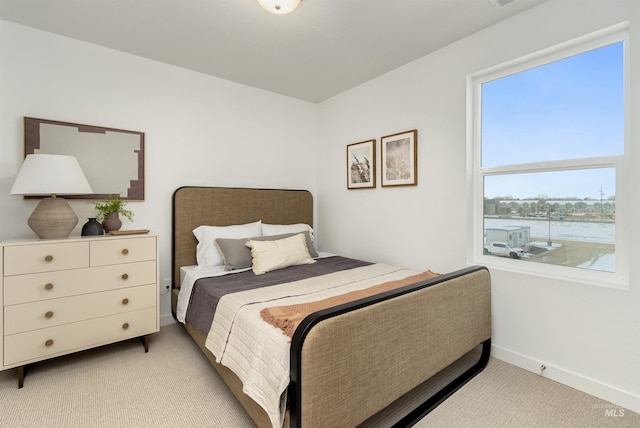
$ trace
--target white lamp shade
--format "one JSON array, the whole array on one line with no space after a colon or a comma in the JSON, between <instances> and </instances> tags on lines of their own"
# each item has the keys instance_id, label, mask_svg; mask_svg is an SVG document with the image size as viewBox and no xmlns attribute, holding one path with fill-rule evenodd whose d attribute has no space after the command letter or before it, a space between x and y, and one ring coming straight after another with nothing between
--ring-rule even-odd
<instances>
[{"instance_id":1,"label":"white lamp shade","mask_svg":"<svg viewBox=\"0 0 640 428\"><path fill-rule=\"evenodd\" d=\"M285 14L290 12L297 8L301 1L302 0L257 0L260 5L265 9L270 12L276 14Z\"/></svg>"},{"instance_id":2,"label":"white lamp shade","mask_svg":"<svg viewBox=\"0 0 640 428\"><path fill-rule=\"evenodd\" d=\"M11 189L10 194L25 195L49 195L58 194L62 195L83 194L89 194L93 192L76 158L72 156L51 154L29 154L26 158Z\"/></svg>"}]
</instances>

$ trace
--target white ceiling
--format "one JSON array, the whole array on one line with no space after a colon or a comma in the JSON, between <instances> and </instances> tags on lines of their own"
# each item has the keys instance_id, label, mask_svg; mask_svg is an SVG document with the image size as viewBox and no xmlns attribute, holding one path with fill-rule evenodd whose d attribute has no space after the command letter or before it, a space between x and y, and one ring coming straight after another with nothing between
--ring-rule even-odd
<instances>
[{"instance_id":1,"label":"white ceiling","mask_svg":"<svg viewBox=\"0 0 640 428\"><path fill-rule=\"evenodd\" d=\"M287 15L275 15L267 12L254 0L0 0L0 19L6 20L122 51L315 103L324 100L423 56L455 41L541 3L547 0L516 0L503 7L496 7L494 3L503 4L510 0L303 0L298 9Z\"/></svg>"}]
</instances>

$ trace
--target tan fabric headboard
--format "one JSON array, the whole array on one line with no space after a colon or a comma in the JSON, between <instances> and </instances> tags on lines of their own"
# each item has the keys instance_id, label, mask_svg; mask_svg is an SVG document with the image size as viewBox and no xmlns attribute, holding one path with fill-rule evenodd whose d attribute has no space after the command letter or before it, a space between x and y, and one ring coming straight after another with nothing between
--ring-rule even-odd
<instances>
[{"instance_id":1,"label":"tan fabric headboard","mask_svg":"<svg viewBox=\"0 0 640 428\"><path fill-rule=\"evenodd\" d=\"M260 220L265 223L276 224L285 224L306 223L313 227L313 198L310 192L303 190L284 190L207 187L181 187L174 192L173 199L172 258L173 288L179 288L180 266L196 265L196 249L197 241L191 231L201 225L225 226L252 222Z\"/></svg>"}]
</instances>

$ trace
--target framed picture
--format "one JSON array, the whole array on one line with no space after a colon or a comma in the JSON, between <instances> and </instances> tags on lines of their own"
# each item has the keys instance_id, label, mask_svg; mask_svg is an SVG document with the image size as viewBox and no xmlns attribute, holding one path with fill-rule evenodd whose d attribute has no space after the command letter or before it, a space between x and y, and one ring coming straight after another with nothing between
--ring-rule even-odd
<instances>
[{"instance_id":1,"label":"framed picture","mask_svg":"<svg viewBox=\"0 0 640 428\"><path fill-rule=\"evenodd\" d=\"M25 143L25 155L36 153L70 155L76 157L94 193L86 195L66 195L64 199L104 199L111 195L119 195L122 200L145 200L144 189L144 154L145 134L141 132L55 121L51 120L24 117ZM25 196L25 198L40 198L37 196Z\"/></svg>"},{"instance_id":2,"label":"framed picture","mask_svg":"<svg viewBox=\"0 0 640 428\"><path fill-rule=\"evenodd\" d=\"M417 129L386 136L381 138L381 152L382 174L381 183L383 187L388 186L396 186L417 185Z\"/></svg>"},{"instance_id":3,"label":"framed picture","mask_svg":"<svg viewBox=\"0 0 640 428\"><path fill-rule=\"evenodd\" d=\"M347 145L347 188L351 189L376 188L376 161L375 150L376 140L368 140L361 142Z\"/></svg>"}]
</instances>

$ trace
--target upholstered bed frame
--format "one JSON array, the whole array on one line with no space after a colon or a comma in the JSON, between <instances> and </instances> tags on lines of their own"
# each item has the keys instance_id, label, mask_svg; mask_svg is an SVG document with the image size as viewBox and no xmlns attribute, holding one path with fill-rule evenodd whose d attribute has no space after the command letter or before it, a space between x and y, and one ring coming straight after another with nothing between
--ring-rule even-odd
<instances>
[{"instance_id":1,"label":"upholstered bed frame","mask_svg":"<svg viewBox=\"0 0 640 428\"><path fill-rule=\"evenodd\" d=\"M485 367L489 357L491 331L490 300L490 277L486 268L475 266L442 275L430 280L311 314L301 323L293 336L290 355L291 381L289 388L289 411L284 425L311 427L356 426L436 377L461 358L477 349L477 359L435 393L420 399L419 404L397 422L399 426L408 426L421 418ZM173 198L173 275L172 310L175 315L181 266L196 265L195 252L197 242L191 230L203 224L223 226L258 221L275 224L313 223L313 198L308 191L197 187L181 187L175 191ZM264 411L242 392L242 383L229 369L215 362L215 358L204 346L205 336L187 322L185 327L257 425L261 427L272 426Z\"/></svg>"}]
</instances>

